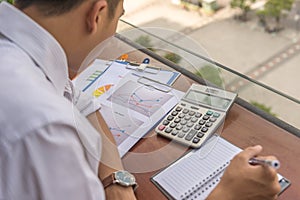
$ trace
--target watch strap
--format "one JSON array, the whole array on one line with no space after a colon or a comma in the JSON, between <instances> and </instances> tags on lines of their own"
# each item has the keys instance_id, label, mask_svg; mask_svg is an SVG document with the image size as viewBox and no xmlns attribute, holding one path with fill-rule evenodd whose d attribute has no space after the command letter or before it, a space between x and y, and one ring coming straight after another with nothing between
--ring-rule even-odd
<instances>
[{"instance_id":1,"label":"watch strap","mask_svg":"<svg viewBox=\"0 0 300 200\"><path fill-rule=\"evenodd\" d=\"M114 177L114 173L111 174L102 180L103 187L105 188L113 184L114 184L114 179L115 181Z\"/></svg>"}]
</instances>

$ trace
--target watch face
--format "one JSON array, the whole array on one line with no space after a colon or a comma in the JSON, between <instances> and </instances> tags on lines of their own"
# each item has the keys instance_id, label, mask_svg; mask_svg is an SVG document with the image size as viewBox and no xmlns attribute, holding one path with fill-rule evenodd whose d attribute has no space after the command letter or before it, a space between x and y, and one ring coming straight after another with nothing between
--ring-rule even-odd
<instances>
[{"instance_id":1,"label":"watch face","mask_svg":"<svg viewBox=\"0 0 300 200\"><path fill-rule=\"evenodd\" d=\"M118 182L120 184L126 186L130 186L135 184L135 177L133 175L126 171L117 171L115 174L115 178Z\"/></svg>"}]
</instances>

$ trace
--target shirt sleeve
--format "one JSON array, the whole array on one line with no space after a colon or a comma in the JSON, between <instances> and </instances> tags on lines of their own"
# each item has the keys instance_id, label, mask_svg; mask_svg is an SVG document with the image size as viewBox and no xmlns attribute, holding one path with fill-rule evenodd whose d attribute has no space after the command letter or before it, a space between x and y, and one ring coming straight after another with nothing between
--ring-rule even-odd
<instances>
[{"instance_id":1,"label":"shirt sleeve","mask_svg":"<svg viewBox=\"0 0 300 200\"><path fill-rule=\"evenodd\" d=\"M96 111L101 109L101 104L97 99L90 95L86 94L86 92L82 92L75 87L74 86L72 82L70 80L69 85L70 89L68 89L72 91L73 96L72 100L74 104L80 112L82 114L85 116L87 116L92 113Z\"/></svg>"},{"instance_id":2,"label":"shirt sleeve","mask_svg":"<svg viewBox=\"0 0 300 200\"><path fill-rule=\"evenodd\" d=\"M88 96L86 93L82 92L81 93L75 106L77 107L77 108L80 112L82 114L85 116L87 116L92 113L96 111L101 109L101 103L95 98Z\"/></svg>"},{"instance_id":3,"label":"shirt sleeve","mask_svg":"<svg viewBox=\"0 0 300 200\"><path fill-rule=\"evenodd\" d=\"M87 156L84 148L79 139L75 129L69 126L61 124L51 124L36 130L12 145L8 154L6 155L5 164L2 170L3 174L5 188L3 188L6 194L4 199L15 199L32 200L36 199L63 200L69 199L76 200L99 200L105 198L103 187L97 175L98 172L94 170L96 166L90 166L87 160Z\"/></svg>"}]
</instances>

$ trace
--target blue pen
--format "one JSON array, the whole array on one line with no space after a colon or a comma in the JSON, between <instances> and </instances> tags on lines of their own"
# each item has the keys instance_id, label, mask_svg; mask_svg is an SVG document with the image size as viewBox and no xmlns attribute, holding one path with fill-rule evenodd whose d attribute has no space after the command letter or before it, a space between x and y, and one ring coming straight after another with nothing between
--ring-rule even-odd
<instances>
[{"instance_id":1,"label":"blue pen","mask_svg":"<svg viewBox=\"0 0 300 200\"><path fill-rule=\"evenodd\" d=\"M274 168L275 169L279 169L280 167L280 162L277 160L269 160L254 158L252 158L249 160L249 164L256 165L266 165Z\"/></svg>"}]
</instances>

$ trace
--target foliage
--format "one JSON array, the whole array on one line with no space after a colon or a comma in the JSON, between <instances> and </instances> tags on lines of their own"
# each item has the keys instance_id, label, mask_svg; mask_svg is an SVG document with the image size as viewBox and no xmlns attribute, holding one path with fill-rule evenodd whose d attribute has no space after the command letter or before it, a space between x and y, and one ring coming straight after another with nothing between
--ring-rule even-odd
<instances>
[{"instance_id":1,"label":"foliage","mask_svg":"<svg viewBox=\"0 0 300 200\"><path fill-rule=\"evenodd\" d=\"M255 0L231 0L230 4L232 8L240 8L242 11L242 15L240 17L241 20L246 21L247 19L247 15L250 10L251 10L251 4L257 1Z\"/></svg>"},{"instance_id":2,"label":"foliage","mask_svg":"<svg viewBox=\"0 0 300 200\"><path fill-rule=\"evenodd\" d=\"M7 1L9 3L13 4L14 2L14 0L0 0L0 4L2 1Z\"/></svg>"},{"instance_id":3,"label":"foliage","mask_svg":"<svg viewBox=\"0 0 300 200\"><path fill-rule=\"evenodd\" d=\"M220 69L212 65L206 65L200 69L196 72L196 76L197 75L210 82L216 85L217 86L222 87L223 81L220 75Z\"/></svg>"},{"instance_id":4,"label":"foliage","mask_svg":"<svg viewBox=\"0 0 300 200\"><path fill-rule=\"evenodd\" d=\"M167 53L164 57L169 60L173 62L174 63L178 64L181 60L182 59L180 55L170 52L171 53Z\"/></svg>"},{"instance_id":5,"label":"foliage","mask_svg":"<svg viewBox=\"0 0 300 200\"><path fill-rule=\"evenodd\" d=\"M272 109L272 108L265 105L264 104L253 101L249 102L256 107L266 112L267 113L271 114L272 116L276 117L277 115L271 111Z\"/></svg>"},{"instance_id":6,"label":"foliage","mask_svg":"<svg viewBox=\"0 0 300 200\"><path fill-rule=\"evenodd\" d=\"M153 46L151 42L151 40L149 36L147 35L141 35L143 36L139 36L135 41L135 42L148 49L152 51L154 51Z\"/></svg>"},{"instance_id":7,"label":"foliage","mask_svg":"<svg viewBox=\"0 0 300 200\"><path fill-rule=\"evenodd\" d=\"M282 16L284 12L287 12L291 10L294 2L294 0L269 0L265 5L263 10L262 10L257 13L261 20L261 21L265 21L266 17L270 17L275 18L276 22L276 26L274 31L276 31L280 30L280 21ZM268 32L268 27L266 23L265 24Z\"/></svg>"},{"instance_id":8,"label":"foliage","mask_svg":"<svg viewBox=\"0 0 300 200\"><path fill-rule=\"evenodd\" d=\"M265 12L265 14L272 17L276 17L276 18L281 16L283 11L290 11L294 2L294 0L270 0L265 4L263 12Z\"/></svg>"}]
</instances>

